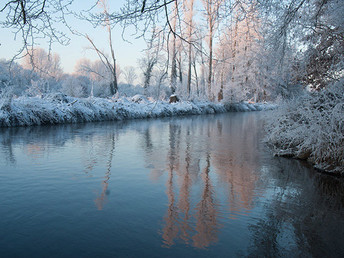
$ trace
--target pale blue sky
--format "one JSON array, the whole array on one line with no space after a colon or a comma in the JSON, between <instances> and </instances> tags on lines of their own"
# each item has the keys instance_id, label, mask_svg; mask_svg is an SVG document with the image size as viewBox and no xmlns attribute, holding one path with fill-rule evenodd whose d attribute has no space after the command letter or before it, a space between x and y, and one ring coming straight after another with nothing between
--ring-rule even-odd
<instances>
[{"instance_id":1,"label":"pale blue sky","mask_svg":"<svg viewBox=\"0 0 344 258\"><path fill-rule=\"evenodd\" d=\"M76 36L69 34L71 41L69 45L63 46L56 43L52 47L52 51L59 54L61 59L61 65L65 72L72 73L77 60L83 58L87 58L93 60L97 60L98 58L95 52L89 49L90 45L87 40L81 37ZM145 48L145 42L141 39L135 39L134 37L130 37L130 31L126 32L126 37L131 43L122 40L122 32L121 28L114 28L112 37L117 61L121 68L128 66L133 66L137 67L137 59L142 55L141 50ZM68 21L69 25L83 33L87 33L94 41L99 49L105 50L104 52L110 54L108 44L108 35L106 29L101 27L94 29L92 27L89 23L70 18ZM18 51L22 45L22 39L19 37L15 38L12 30L0 28L0 58L11 59ZM72 9L75 10L87 9L94 4L96 0L75 0L72 5ZM121 6L122 0L117 0L113 1L109 1L110 7L110 12ZM48 50L48 44L44 41L38 41L40 47ZM0 14L0 20L1 18L3 14ZM61 29L66 31L64 28Z\"/></svg>"}]
</instances>

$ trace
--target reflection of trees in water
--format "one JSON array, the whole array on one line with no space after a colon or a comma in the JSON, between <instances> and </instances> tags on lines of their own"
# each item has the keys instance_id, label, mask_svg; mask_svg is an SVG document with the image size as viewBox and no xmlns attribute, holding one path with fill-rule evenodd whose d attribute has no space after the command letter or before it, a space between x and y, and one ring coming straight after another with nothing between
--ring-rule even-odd
<instances>
[{"instance_id":1,"label":"reflection of trees in water","mask_svg":"<svg viewBox=\"0 0 344 258\"><path fill-rule=\"evenodd\" d=\"M266 161L261 161L257 152L262 148L259 142L261 124L258 117L252 116L243 117L234 124L224 118L208 118L204 122L196 118L186 121L182 121L182 126L169 126L166 134L161 137L169 140L169 150L158 149L153 140L150 146L150 154L145 157L147 161L154 168L157 163L163 171L167 171L167 183L168 209L165 216L165 224L163 228L163 241L166 246L170 246L179 241L198 248L205 248L215 243L217 239L221 221L219 217L224 215L220 211L218 191L228 190L228 196L229 218L245 215L253 208L253 201L263 195L266 205L263 210L267 212L258 216L249 228L252 233L251 244L249 251L250 256L274 257L283 256L326 256L330 253L335 257L343 256L344 250L344 232L339 230L344 227L344 191L343 180L317 174L307 174L307 170L295 160L288 160L277 158L269 158L268 166L264 165ZM265 189L264 185L271 187L266 183L273 180L272 188ZM162 160L168 161L164 166L160 164ZM179 123L173 120L169 123ZM171 140L179 142L172 144ZM201 194L196 195L199 189Z\"/></svg>"},{"instance_id":2,"label":"reflection of trees in water","mask_svg":"<svg viewBox=\"0 0 344 258\"><path fill-rule=\"evenodd\" d=\"M178 205L180 212L181 224L180 229L181 227L181 233L180 237L185 243L189 243L189 235L192 229L190 225L190 218L191 220L190 211L190 193L191 189L190 188L191 184L190 169L191 154L190 137L190 129L188 129L186 135L186 140L185 161L186 165L185 166L185 171L184 175L181 175L181 182L179 200Z\"/></svg>"},{"instance_id":3,"label":"reflection of trees in water","mask_svg":"<svg viewBox=\"0 0 344 258\"><path fill-rule=\"evenodd\" d=\"M175 206L175 199L173 185L173 181L174 171L178 170L179 166L179 156L176 149L179 149L180 133L180 126L169 123L169 140L168 165L168 180L166 185L167 187L168 204L169 202L167 213L165 220L166 222L165 227L163 230L163 236L164 242L168 247L174 244L173 240L177 237L178 231L178 214L177 209Z\"/></svg>"},{"instance_id":4,"label":"reflection of trees in water","mask_svg":"<svg viewBox=\"0 0 344 258\"><path fill-rule=\"evenodd\" d=\"M10 163L13 164L14 164L16 163L16 159L13 150L12 143L13 139L14 139L12 135L11 130L5 130L7 131L0 130L1 138L1 150L5 155L5 160Z\"/></svg>"},{"instance_id":5,"label":"reflection of trees in water","mask_svg":"<svg viewBox=\"0 0 344 258\"><path fill-rule=\"evenodd\" d=\"M204 183L203 190L200 202L195 207L196 212L195 216L197 221L195 229L197 233L193 237L193 242L195 247L202 248L208 247L212 243L217 242L217 233L218 229L217 216L219 212L217 211L216 201L214 196L214 192L209 175L210 171L210 156L211 155L207 154L206 159L206 167L202 176Z\"/></svg>"},{"instance_id":6,"label":"reflection of trees in water","mask_svg":"<svg viewBox=\"0 0 344 258\"><path fill-rule=\"evenodd\" d=\"M255 191L257 181L259 177L255 170L259 167L259 145L261 122L257 117L249 116L236 121L236 123L226 122L219 122L217 127L222 129L218 131L218 135L214 139L213 143L216 147L212 153L213 163L219 178L219 180L228 191L228 201L230 212L233 214L244 211L250 210L252 207L252 201L256 195Z\"/></svg>"},{"instance_id":7,"label":"reflection of trees in water","mask_svg":"<svg viewBox=\"0 0 344 258\"><path fill-rule=\"evenodd\" d=\"M226 188L228 198L225 202L230 212L230 218L250 212L257 193L257 182L265 185L264 181L274 180L274 188L268 189L266 207L262 208L266 213L250 221L253 223L249 228L252 234L250 253L253 256L285 256L289 255L323 256L344 257L344 230L344 186L343 180L317 174L308 174L295 160L273 159L265 167L259 159L259 117L255 115L240 115L240 119L232 119L232 115L226 116L189 117L184 119L169 119L152 123L131 121L130 124L135 126L125 128L125 133L133 128L141 133L140 146L144 151L146 167L151 169L151 179L156 180L166 178L167 210L165 215L162 236L165 246L171 246L178 241L199 248L206 248L217 241L222 216L229 214L220 209L219 192ZM70 141L78 143L82 150L80 160L85 172L93 177L97 167L101 169L101 189L95 201L98 208L102 210L107 197L116 146L123 123L102 123L102 126L91 124L66 125L54 127L8 128L1 128L1 153L7 161L12 163L19 162L19 158L16 154L19 146L28 156L39 160L41 153L53 155L56 149L62 148Z\"/></svg>"},{"instance_id":8,"label":"reflection of trees in water","mask_svg":"<svg viewBox=\"0 0 344 258\"><path fill-rule=\"evenodd\" d=\"M288 256L301 257L344 257L344 233L342 229L344 228L344 183L342 179L335 178L331 176L315 173L311 170L307 171L301 163L294 160L282 159L276 159L276 167L288 168L284 170L276 170L274 164L267 172L267 176L277 181L271 197L271 202L266 202L265 207L266 214L262 215L258 222L249 227L252 233L252 244L250 250L251 256L272 257Z\"/></svg>"},{"instance_id":9,"label":"reflection of trees in water","mask_svg":"<svg viewBox=\"0 0 344 258\"><path fill-rule=\"evenodd\" d=\"M49 126L36 126L24 128L0 128L1 140L1 151L5 153L6 158L10 163L15 163L16 159L15 155L13 151L13 146L23 146L25 153L35 161L46 155L53 155L59 148L63 148L67 142L77 142L81 150L81 157L74 156L76 161L80 160L84 169L85 173L91 176L93 171L98 165L103 166L105 163L105 174L102 183L102 190L95 201L97 208L102 209L109 191L108 189L111 172L112 162L115 149L115 142L118 135L117 130L123 128L123 123L108 123L104 122L101 127L101 132L99 129L99 124L95 123L85 124L76 124Z\"/></svg>"},{"instance_id":10,"label":"reflection of trees in water","mask_svg":"<svg viewBox=\"0 0 344 258\"><path fill-rule=\"evenodd\" d=\"M142 130L143 132L141 135L143 136L140 143L140 147L144 150L144 156L147 168L151 169L150 177L152 181L158 181L159 177L163 175L165 168L165 160L164 160L167 155L166 151L167 139L164 130L162 130L161 125L156 127L154 123L153 125L147 126ZM153 137L155 140L153 143Z\"/></svg>"},{"instance_id":11,"label":"reflection of trees in water","mask_svg":"<svg viewBox=\"0 0 344 258\"><path fill-rule=\"evenodd\" d=\"M83 124L73 124L71 125L40 126L22 127L4 128L0 128L1 142L1 149L5 154L7 158L11 163L15 162L16 158L13 150L13 146L22 146L28 156L34 160L38 160L45 155L48 155L57 149L63 147L66 143L66 142L75 140L76 134L72 133L81 129L86 126Z\"/></svg>"},{"instance_id":12,"label":"reflection of trees in water","mask_svg":"<svg viewBox=\"0 0 344 258\"><path fill-rule=\"evenodd\" d=\"M152 129L145 131L142 146L145 150L145 158L147 165L151 170L152 177L155 181L166 172L167 176L167 187L168 207L164 219L165 223L162 236L165 246L171 246L178 240L198 248L205 248L217 241L217 235L220 227L218 217L220 213L214 182L218 181L219 186L225 184L232 192L232 196L240 200L232 198L229 202L230 207L239 211L243 209L247 210L251 208L251 203L254 196L255 183L258 177L252 173L257 165L257 155L253 153L257 150L258 139L257 135L251 135L246 132L257 125L254 120L239 120L240 124L234 125L222 117L215 117L207 116L207 118L200 117L172 120L158 130ZM157 136L168 144L159 147L159 142L151 141L152 135ZM199 189L200 193L196 198L194 193ZM246 146L251 146L247 151ZM243 140L245 145L241 147Z\"/></svg>"},{"instance_id":13,"label":"reflection of trees in water","mask_svg":"<svg viewBox=\"0 0 344 258\"><path fill-rule=\"evenodd\" d=\"M109 136L110 136L111 142L110 140L111 146L108 155L109 157L106 163L106 167L107 169L105 175L104 180L102 183L103 186L101 194L98 197L95 201L96 204L98 208L98 210L102 210L105 202L106 200L106 196L109 194L108 189L111 172L111 171L113 156L115 149L115 135L113 131Z\"/></svg>"},{"instance_id":14,"label":"reflection of trees in water","mask_svg":"<svg viewBox=\"0 0 344 258\"><path fill-rule=\"evenodd\" d=\"M170 246L174 244L174 239L177 237L178 233L178 214L177 209L175 205L175 199L173 187L173 170L169 171L169 175L167 183L167 191L166 191L168 198L168 204L167 213L165 219L166 224L163 230L163 236L164 243L166 246Z\"/></svg>"},{"instance_id":15,"label":"reflection of trees in water","mask_svg":"<svg viewBox=\"0 0 344 258\"><path fill-rule=\"evenodd\" d=\"M34 126L32 127L22 127L4 128L0 128L1 141L0 144L1 151L5 154L5 159L9 162L13 164L16 162L16 157L12 147L17 146L22 146L28 156L34 160L38 159L49 152L49 146L56 145L61 146L66 142L62 140L64 136L61 137L60 129L64 127L59 125L59 129L52 129L52 127L40 127Z\"/></svg>"}]
</instances>

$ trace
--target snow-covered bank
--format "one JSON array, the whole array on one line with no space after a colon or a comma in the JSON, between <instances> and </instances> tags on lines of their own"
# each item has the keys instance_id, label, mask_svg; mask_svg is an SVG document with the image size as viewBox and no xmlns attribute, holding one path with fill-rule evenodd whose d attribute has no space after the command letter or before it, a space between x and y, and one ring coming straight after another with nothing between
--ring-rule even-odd
<instances>
[{"instance_id":1,"label":"snow-covered bank","mask_svg":"<svg viewBox=\"0 0 344 258\"><path fill-rule=\"evenodd\" d=\"M267 142L272 145L275 150L276 155L281 156L293 157L306 160L312 163L318 169L344 176L344 81L342 80L331 87L318 93L307 95L297 100L280 107L270 119L268 128L269 134L267 138Z\"/></svg>"},{"instance_id":2,"label":"snow-covered bank","mask_svg":"<svg viewBox=\"0 0 344 258\"><path fill-rule=\"evenodd\" d=\"M112 120L118 120L140 118L162 117L171 116L204 114L221 113L229 111L254 111L270 109L276 107L271 104L253 104L247 103L225 104L220 104L203 101L183 101L171 104L165 101L152 101L148 100L142 96L135 96L131 98L110 99L98 98L75 98L60 94L49 94L44 97L20 97L9 100L5 98L0 100L0 127L23 126L51 124L86 122Z\"/></svg>"}]
</instances>

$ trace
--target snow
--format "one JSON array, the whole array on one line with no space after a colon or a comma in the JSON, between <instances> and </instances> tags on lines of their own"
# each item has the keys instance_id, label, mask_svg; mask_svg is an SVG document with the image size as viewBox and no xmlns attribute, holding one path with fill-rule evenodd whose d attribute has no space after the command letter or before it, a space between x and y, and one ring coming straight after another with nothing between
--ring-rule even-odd
<instances>
[{"instance_id":1,"label":"snow","mask_svg":"<svg viewBox=\"0 0 344 258\"><path fill-rule=\"evenodd\" d=\"M229 103L225 104L226 109L227 111L238 112L256 111L260 111L274 109L278 106L276 104L266 103L253 103L245 102L241 102L239 103Z\"/></svg>"},{"instance_id":2,"label":"snow","mask_svg":"<svg viewBox=\"0 0 344 258\"><path fill-rule=\"evenodd\" d=\"M311 93L289 103L280 106L270 118L268 128L269 134L266 140L274 149L276 155L280 156L293 157L306 160L313 164L317 168L327 172L344 175L344 80L336 83L327 89L320 92Z\"/></svg>"},{"instance_id":3,"label":"snow","mask_svg":"<svg viewBox=\"0 0 344 258\"><path fill-rule=\"evenodd\" d=\"M182 101L170 104L166 101L153 101L141 95L136 95L133 97L122 97L118 99L112 98L108 99L104 98L77 98L68 96L61 93L54 93L39 97L20 97L5 101L0 102L0 127L25 126L51 124L74 123L100 121L160 117L186 115L192 115L222 113L230 111L254 111L270 109L276 107L271 104L252 104L244 102L233 104L227 104L215 103L204 101Z\"/></svg>"}]
</instances>

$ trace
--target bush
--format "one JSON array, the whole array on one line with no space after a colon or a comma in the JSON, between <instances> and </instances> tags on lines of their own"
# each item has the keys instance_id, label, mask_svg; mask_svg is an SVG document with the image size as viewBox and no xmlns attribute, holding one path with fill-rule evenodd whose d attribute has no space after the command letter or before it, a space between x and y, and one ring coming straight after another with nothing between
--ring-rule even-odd
<instances>
[{"instance_id":1,"label":"bush","mask_svg":"<svg viewBox=\"0 0 344 258\"><path fill-rule=\"evenodd\" d=\"M344 175L344 79L330 87L320 92L311 93L291 102L287 103L277 110L275 114L271 116L268 126L268 133L267 142L272 145L278 156L289 156L307 160L314 164L318 168L327 171Z\"/></svg>"}]
</instances>

